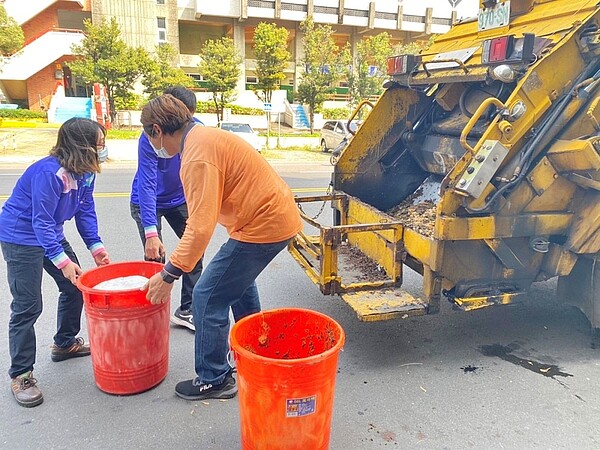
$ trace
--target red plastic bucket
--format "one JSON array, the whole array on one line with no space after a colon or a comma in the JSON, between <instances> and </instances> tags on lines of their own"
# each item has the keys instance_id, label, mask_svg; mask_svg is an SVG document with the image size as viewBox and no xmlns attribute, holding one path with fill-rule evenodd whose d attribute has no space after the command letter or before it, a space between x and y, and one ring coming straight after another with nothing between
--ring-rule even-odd
<instances>
[{"instance_id":1,"label":"red plastic bucket","mask_svg":"<svg viewBox=\"0 0 600 450\"><path fill-rule=\"evenodd\" d=\"M83 293L95 382L99 389L107 393L122 395L143 392L159 384L166 377L168 370L169 344L169 302L153 306L146 298L146 292L136 289L109 291L93 289L98 283L116 278L138 275L149 278L161 270L164 265L154 262L136 261L110 264L92 269L82 274L78 279L77 286Z\"/></svg>"},{"instance_id":2,"label":"red plastic bucket","mask_svg":"<svg viewBox=\"0 0 600 450\"><path fill-rule=\"evenodd\" d=\"M260 312L246 317L235 323L231 331L230 344L236 360L240 410L242 447L247 450L280 449L292 450L297 449L327 449L329 444L338 356L345 339L344 331L337 322L323 314L305 309L274 309Z\"/></svg>"}]
</instances>

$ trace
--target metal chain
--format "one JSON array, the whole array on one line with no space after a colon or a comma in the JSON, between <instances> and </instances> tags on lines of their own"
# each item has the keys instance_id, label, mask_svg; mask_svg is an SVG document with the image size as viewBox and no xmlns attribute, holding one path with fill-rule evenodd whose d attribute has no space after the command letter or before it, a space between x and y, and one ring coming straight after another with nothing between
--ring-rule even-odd
<instances>
[{"instance_id":1,"label":"metal chain","mask_svg":"<svg viewBox=\"0 0 600 450\"><path fill-rule=\"evenodd\" d=\"M325 206L331 199L327 199L325 200L324 200L319 210L315 216L311 217L311 220L315 220L321 215L324 210ZM333 191L333 184L334 183L330 182L326 191L326 195L331 195ZM302 207L301 203L297 203L298 208L306 215L307 215L303 208Z\"/></svg>"}]
</instances>

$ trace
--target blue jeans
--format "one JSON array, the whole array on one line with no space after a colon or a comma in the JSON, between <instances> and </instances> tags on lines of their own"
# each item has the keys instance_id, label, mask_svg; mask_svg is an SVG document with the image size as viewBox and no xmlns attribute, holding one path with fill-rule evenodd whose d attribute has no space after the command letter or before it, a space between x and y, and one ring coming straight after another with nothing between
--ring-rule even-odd
<instances>
[{"instance_id":1,"label":"blue jeans","mask_svg":"<svg viewBox=\"0 0 600 450\"><path fill-rule=\"evenodd\" d=\"M0 242L3 255L7 265L7 275L9 287L13 298L11 305L11 315L9 321L9 349L11 360L9 374L11 378L32 370L35 362L36 352L36 339L34 325L42 311L42 275L44 270L55 280L60 292L58 300L57 323L57 332L54 338L54 342L58 347L66 348L75 343L75 339L80 330L81 316L83 305L83 298L80 290L62 275L62 271L54 266L52 262L44 256L44 249L39 247ZM73 262L79 264L76 255L66 239L60 242L66 253Z\"/></svg>"},{"instance_id":2,"label":"blue jeans","mask_svg":"<svg viewBox=\"0 0 600 450\"><path fill-rule=\"evenodd\" d=\"M171 208L157 208L156 212L157 218L157 230L159 237L162 243L162 217L164 217L177 236L181 238L185 230L188 213L187 206L185 203L177 207ZM192 271L182 275L181 298L180 309L186 311L191 310L192 300L192 293L195 285L201 275L203 267L203 261L201 258ZM130 203L130 212L137 225L140 237L144 247L146 242L144 228L142 224L139 205ZM165 262L164 259L160 262Z\"/></svg>"},{"instance_id":3,"label":"blue jeans","mask_svg":"<svg viewBox=\"0 0 600 450\"><path fill-rule=\"evenodd\" d=\"M258 276L277 254L286 247L290 240L275 243L259 244L247 243L229 239L220 249L204 270L194 289L192 306L196 329L195 336L195 368L198 379L204 383L221 384L230 368L227 359L229 344L228 339L230 326L229 309L231 308L235 321L261 310L258 292L255 281Z\"/></svg>"}]
</instances>

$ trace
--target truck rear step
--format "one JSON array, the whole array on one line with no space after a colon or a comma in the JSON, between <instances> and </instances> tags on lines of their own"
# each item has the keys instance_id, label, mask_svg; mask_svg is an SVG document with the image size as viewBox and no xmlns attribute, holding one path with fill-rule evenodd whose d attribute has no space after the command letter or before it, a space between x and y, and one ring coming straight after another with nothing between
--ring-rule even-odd
<instances>
[{"instance_id":1,"label":"truck rear step","mask_svg":"<svg viewBox=\"0 0 600 450\"><path fill-rule=\"evenodd\" d=\"M395 289L371 290L365 291L347 292L340 294L341 298L357 313L359 320L367 322L403 318L407 318L413 316L427 315L427 304L422 300L400 288Z\"/></svg>"}]
</instances>

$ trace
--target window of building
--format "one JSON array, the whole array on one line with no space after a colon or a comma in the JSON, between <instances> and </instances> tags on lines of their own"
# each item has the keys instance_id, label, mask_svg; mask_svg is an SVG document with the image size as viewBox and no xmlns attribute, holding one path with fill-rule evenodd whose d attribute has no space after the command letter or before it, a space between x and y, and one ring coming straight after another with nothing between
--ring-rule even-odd
<instances>
[{"instance_id":1,"label":"window of building","mask_svg":"<svg viewBox=\"0 0 600 450\"><path fill-rule=\"evenodd\" d=\"M254 76L247 76L246 79L246 83L249 84L257 84L258 82L258 78Z\"/></svg>"},{"instance_id":2,"label":"window of building","mask_svg":"<svg viewBox=\"0 0 600 450\"><path fill-rule=\"evenodd\" d=\"M193 80L198 81L203 81L203 76L199 74L188 74Z\"/></svg>"},{"instance_id":3,"label":"window of building","mask_svg":"<svg viewBox=\"0 0 600 450\"><path fill-rule=\"evenodd\" d=\"M157 2L155 2L159 5L163 5L165 4L165 0L157 0Z\"/></svg>"},{"instance_id":4,"label":"window of building","mask_svg":"<svg viewBox=\"0 0 600 450\"><path fill-rule=\"evenodd\" d=\"M158 37L158 43L162 43L167 41L166 36L166 19L163 17L157 17Z\"/></svg>"}]
</instances>

